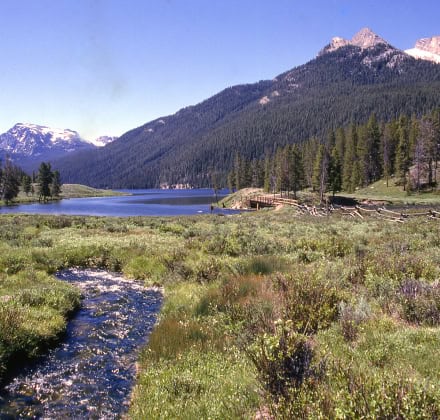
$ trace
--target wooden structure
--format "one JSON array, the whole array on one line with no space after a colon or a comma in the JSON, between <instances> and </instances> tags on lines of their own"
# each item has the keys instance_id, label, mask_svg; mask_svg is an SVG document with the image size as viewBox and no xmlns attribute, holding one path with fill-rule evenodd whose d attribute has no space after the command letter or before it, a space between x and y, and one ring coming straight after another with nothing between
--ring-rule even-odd
<instances>
[{"instance_id":1,"label":"wooden structure","mask_svg":"<svg viewBox=\"0 0 440 420\"><path fill-rule=\"evenodd\" d=\"M404 211L401 212L388 209L384 207L370 206L341 206L331 204L327 206L312 206L305 204L301 204L296 200L288 198L284 198L276 195L262 195L250 198L247 204L249 208L260 209L270 207L275 207L278 205L286 205L295 208L301 214L306 214L314 216L327 216L333 213L354 218L358 218L363 219L368 216L390 221L395 222L402 223L406 220L416 217L426 217L426 218L440 221L440 212L429 208L425 211L414 212Z\"/></svg>"}]
</instances>

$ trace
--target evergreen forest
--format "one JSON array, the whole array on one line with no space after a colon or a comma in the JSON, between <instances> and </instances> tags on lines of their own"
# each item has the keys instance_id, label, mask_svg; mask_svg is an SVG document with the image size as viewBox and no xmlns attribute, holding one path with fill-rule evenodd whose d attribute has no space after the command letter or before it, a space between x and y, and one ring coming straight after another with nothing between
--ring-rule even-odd
<instances>
[{"instance_id":1,"label":"evergreen forest","mask_svg":"<svg viewBox=\"0 0 440 420\"><path fill-rule=\"evenodd\" d=\"M292 192L295 197L297 191L307 187L319 192L322 200L325 192L333 194L340 191L352 193L359 187L364 187L384 177L388 187L392 176L394 182L408 192L435 189L438 181L438 164L440 149L440 110L438 109L419 118L402 115L398 118L386 123L378 120L375 114L371 114L366 124L352 124L329 131L324 138L313 137L302 143L278 147L271 155L267 155L262 159L247 160L240 153L236 153L233 167L228 176L228 185L231 190L252 187L264 188L265 192L280 191Z\"/></svg>"}]
</instances>

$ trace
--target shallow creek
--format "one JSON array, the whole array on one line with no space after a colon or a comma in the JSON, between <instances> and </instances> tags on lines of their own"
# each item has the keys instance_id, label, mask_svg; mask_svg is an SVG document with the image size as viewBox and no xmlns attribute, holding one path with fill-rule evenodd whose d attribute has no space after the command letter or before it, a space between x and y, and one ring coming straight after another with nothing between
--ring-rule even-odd
<instances>
[{"instance_id":1,"label":"shallow creek","mask_svg":"<svg viewBox=\"0 0 440 420\"><path fill-rule=\"evenodd\" d=\"M81 308L70 322L65 336L61 344L32 366L24 368L6 387L0 395L0 419L31 418L44 419L89 418L104 419L120 418L127 411L130 396L136 373L136 361L141 347L146 344L162 302L161 291L144 288L141 283L99 270L64 270L57 274L57 278L70 282L80 288L84 297Z\"/></svg>"}]
</instances>

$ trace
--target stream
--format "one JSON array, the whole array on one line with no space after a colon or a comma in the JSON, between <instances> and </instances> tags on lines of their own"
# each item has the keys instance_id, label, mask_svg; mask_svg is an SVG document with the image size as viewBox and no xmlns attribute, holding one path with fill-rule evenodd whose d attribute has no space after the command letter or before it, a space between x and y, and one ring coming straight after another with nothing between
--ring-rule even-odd
<instances>
[{"instance_id":1,"label":"stream","mask_svg":"<svg viewBox=\"0 0 440 420\"><path fill-rule=\"evenodd\" d=\"M108 419L119 418L127 412L130 395L136 375L136 362L141 348L146 344L162 302L162 293L157 290L147 289L139 282L125 279L118 275L99 270L80 270L72 269L63 271L57 274L58 278L69 282L80 288L84 298L80 309L69 323L64 339L59 346L49 351L47 355L32 365L24 368L0 393L0 419L32 418L39 419Z\"/></svg>"}]
</instances>

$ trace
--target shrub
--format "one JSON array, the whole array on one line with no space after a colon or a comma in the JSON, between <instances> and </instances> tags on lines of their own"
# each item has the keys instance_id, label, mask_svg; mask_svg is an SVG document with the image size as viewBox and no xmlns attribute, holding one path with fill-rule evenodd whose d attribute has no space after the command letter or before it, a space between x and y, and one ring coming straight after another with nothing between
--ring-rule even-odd
<instances>
[{"instance_id":1,"label":"shrub","mask_svg":"<svg viewBox=\"0 0 440 420\"><path fill-rule=\"evenodd\" d=\"M339 305L339 322L341 326L343 336L346 340L351 341L355 340L358 334L358 331L361 324L370 318L371 314L371 309L367 301L362 297L356 305L348 304L342 301Z\"/></svg>"},{"instance_id":2,"label":"shrub","mask_svg":"<svg viewBox=\"0 0 440 420\"><path fill-rule=\"evenodd\" d=\"M342 366L338 361L327 365L327 371L320 382L313 379L306 380L300 388L296 389L286 398L274 401L270 404L273 415L280 418L322 418L355 419L437 419L440 415L440 393L437 387L432 386L422 381L418 382L403 376L396 375L392 373L382 373L375 371L365 372L359 371L351 366Z\"/></svg>"},{"instance_id":3,"label":"shrub","mask_svg":"<svg viewBox=\"0 0 440 420\"><path fill-rule=\"evenodd\" d=\"M312 374L310 367L313 356L313 352L311 342L306 336L297 333L292 330L292 322L279 320L276 325L276 330L275 334L265 334L259 337L247 350L247 355L254 364L257 369L259 379L264 389L270 393L275 399L282 397L287 397L291 389L300 387L304 379Z\"/></svg>"},{"instance_id":4,"label":"shrub","mask_svg":"<svg viewBox=\"0 0 440 420\"><path fill-rule=\"evenodd\" d=\"M136 279L148 280L149 282L156 283L162 283L162 278L166 271L166 267L161 261L159 257L153 255L149 256L142 255L134 258L130 260L124 268L124 273L127 275Z\"/></svg>"},{"instance_id":5,"label":"shrub","mask_svg":"<svg viewBox=\"0 0 440 420\"><path fill-rule=\"evenodd\" d=\"M242 264L238 267L240 274L249 274L264 275L271 274L275 272L282 272L286 269L287 265L285 261L281 258L275 256L269 255L262 256L258 256L252 257L248 259Z\"/></svg>"},{"instance_id":6,"label":"shrub","mask_svg":"<svg viewBox=\"0 0 440 420\"><path fill-rule=\"evenodd\" d=\"M409 279L403 282L400 288L400 302L404 319L410 322L432 326L436 326L440 324L440 283L435 283L430 285L418 280Z\"/></svg>"},{"instance_id":7,"label":"shrub","mask_svg":"<svg viewBox=\"0 0 440 420\"><path fill-rule=\"evenodd\" d=\"M274 278L275 288L279 291L283 309L283 318L292 320L295 331L305 334L312 334L317 332L318 330L327 328L331 323L337 319L338 311L338 304L344 297L334 284L322 280L317 277L315 272L310 269L299 270L297 274L286 276L280 275Z\"/></svg>"},{"instance_id":8,"label":"shrub","mask_svg":"<svg viewBox=\"0 0 440 420\"><path fill-rule=\"evenodd\" d=\"M182 270L184 275L187 279L191 279L196 281L200 283L209 283L219 279L220 276L225 273L227 266L223 260L219 257L209 256L196 256L199 258L193 259L187 259L183 264Z\"/></svg>"}]
</instances>

